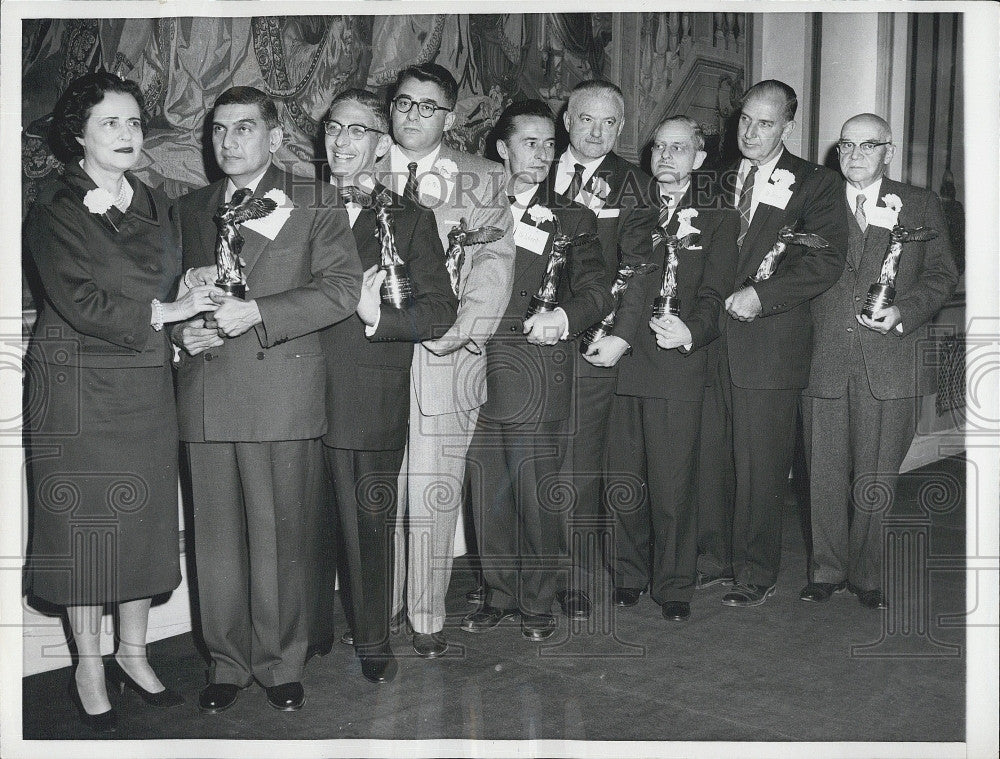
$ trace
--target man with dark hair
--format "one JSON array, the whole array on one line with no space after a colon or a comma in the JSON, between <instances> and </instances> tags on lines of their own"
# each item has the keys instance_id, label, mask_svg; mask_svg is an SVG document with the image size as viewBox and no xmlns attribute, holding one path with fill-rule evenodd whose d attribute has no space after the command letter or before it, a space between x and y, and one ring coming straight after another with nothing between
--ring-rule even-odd
<instances>
[{"instance_id":1,"label":"man with dark hair","mask_svg":"<svg viewBox=\"0 0 1000 759\"><path fill-rule=\"evenodd\" d=\"M275 112L265 93L241 86L224 92L210 114L214 155L226 178L182 197L179 206L188 282L214 282L217 229L212 215L244 187L276 204L272 211L240 226L247 297L222 296L209 324L201 316L175 329L173 339L183 348L178 365L178 407L181 439L186 441L191 471L201 629L211 660L208 686L200 693L199 707L212 714L232 706L241 690L255 680L265 688L270 706L291 712L305 702L300 680L308 643L304 524L310 523L322 465L321 436L327 431L324 409L324 364L318 331L356 312L363 273L347 217L331 187L293 177L272 164L271 158L282 142L282 128L268 125Z\"/></svg>"},{"instance_id":2,"label":"man with dark hair","mask_svg":"<svg viewBox=\"0 0 1000 759\"><path fill-rule=\"evenodd\" d=\"M341 545L341 587L364 677L373 682L388 682L395 676L396 664L389 643L389 623L393 572L392 545L398 475L403 456L410 405L409 383L414 343L443 334L455 320L457 300L451 288L442 247L432 212L395 194L374 180L374 164L391 146L384 100L365 90L348 90L334 99L324 123L326 154L332 177L343 196L365 272L361 296L355 315L322 331L321 342L326 358L326 398L327 432L322 439ZM379 266L388 222L391 226L396 253L406 266L414 294L412 304L399 310L380 301L379 289L387 275Z\"/></svg>"},{"instance_id":3,"label":"man with dark hair","mask_svg":"<svg viewBox=\"0 0 1000 759\"><path fill-rule=\"evenodd\" d=\"M514 264L513 226L499 164L442 145L444 133L454 125L458 86L450 72L435 63L408 67L400 73L391 103L390 118L395 143L377 165L384 183L399 195L433 209L442 246L449 247L448 235L464 222L467 229L494 227L502 233L495 241L465 246L464 261L457 278L458 313L454 325L442 336L422 342L415 350L411 372L411 399L408 443L401 470L393 612L401 614L404 604L414 631L413 644L419 656L440 656L448 646L444 636L445 598L450 580L458 518L461 510L466 453L486 391L484 344L494 332L507 303Z\"/></svg>"},{"instance_id":4,"label":"man with dark hair","mask_svg":"<svg viewBox=\"0 0 1000 759\"><path fill-rule=\"evenodd\" d=\"M565 511L552 501L553 484L565 454L573 386L572 339L611 309L610 278L602 262L594 213L553 193L547 176L554 156L555 121L548 107L538 100L511 104L497 123L497 150L504 162L518 252L509 300L500 328L486 345L488 391L469 452L471 497L486 590L485 602L461 623L467 632L483 632L520 613L522 637L540 642L552 636L557 626L551 611L561 576L567 569ZM524 318L550 267L550 254L559 234L571 238L590 234L565 251L565 268L553 283L559 305Z\"/></svg>"},{"instance_id":5,"label":"man with dark hair","mask_svg":"<svg viewBox=\"0 0 1000 759\"><path fill-rule=\"evenodd\" d=\"M723 397L720 414L706 413L707 434L726 440L727 423L732 437L702 460L700 532L717 536L702 558L702 587L734 578L735 588L722 599L726 606L743 607L761 605L773 592L780 562L783 504L795 443L796 415L800 391L808 383L812 330L811 301L839 279L848 247L841 181L832 171L793 156L783 145L794 128L795 99L793 90L781 82L769 79L750 88L743 99L736 135L743 159L722 177L724 198L740 214L739 255L735 279L730 282L717 383ZM779 231L786 227L822 238L817 247L789 243L779 258L767 257L778 241ZM728 470L734 472L735 493L726 493L724 487L706 488L706 480L714 474L720 483Z\"/></svg>"},{"instance_id":6,"label":"man with dark hair","mask_svg":"<svg viewBox=\"0 0 1000 759\"><path fill-rule=\"evenodd\" d=\"M624 98L619 88L609 82L594 80L581 82L570 93L563 121L569 136L569 145L552 167L555 190L570 199L588 206L596 215L605 269L611 282L621 264L646 261L652 253L652 234L657 218L656 205L648 195L654 181L638 167L612 152L625 122ZM563 469L576 495L571 517L589 523L601 513L602 478L609 441L608 419L615 387L618 360L631 348L618 327L608 336L594 342L585 357L575 352L576 388L574 396L573 432ZM589 575L603 565L603 556L575 555L572 581L568 591L559 593L563 613L572 618L588 618L592 606L586 590ZM579 544L590 545L585 538Z\"/></svg>"},{"instance_id":7,"label":"man with dark hair","mask_svg":"<svg viewBox=\"0 0 1000 759\"><path fill-rule=\"evenodd\" d=\"M804 431L810 479L812 545L808 585L799 593L803 601L823 602L842 589L851 589L866 608L881 609L888 607L883 581L882 517L891 512L898 472L913 439L920 397L936 391L936 370L921 347L933 345L928 324L953 293L958 280L941 205L934 192L893 181L884 175L895 151L889 124L877 115L866 113L847 119L837 144L841 170L848 184L841 200L850 216L847 265L838 282L813 302L815 341L808 387L803 392ZM933 228L938 235L933 239L905 242L894 284L895 302L864 314L869 287L878 280L895 225L904 229Z\"/></svg>"},{"instance_id":8,"label":"man with dark hair","mask_svg":"<svg viewBox=\"0 0 1000 759\"><path fill-rule=\"evenodd\" d=\"M622 474L644 484L639 502L608 503L615 518L614 601L621 606L634 606L648 584L665 620L682 621L688 618L695 585L697 546L697 513L695 492L702 399L710 365L710 348L718 337L722 301L735 275L738 219L735 209L721 207L713 198L696 192L691 173L705 161L704 136L699 123L683 115L665 119L654 133L651 156L651 172L656 178L662 212L652 262L661 268L657 275L637 276L624 295L622 312L640 314L624 323L622 337L635 347L633 353L621 359L610 424L617 434L608 454L609 479ZM680 313L656 316L653 307L665 277L671 276Z\"/></svg>"}]
</instances>

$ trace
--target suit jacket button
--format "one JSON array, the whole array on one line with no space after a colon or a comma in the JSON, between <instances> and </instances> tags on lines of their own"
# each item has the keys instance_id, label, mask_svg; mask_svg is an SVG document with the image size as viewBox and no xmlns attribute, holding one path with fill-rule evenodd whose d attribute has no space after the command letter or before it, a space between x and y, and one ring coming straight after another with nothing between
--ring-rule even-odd
<instances>
[{"instance_id":1,"label":"suit jacket button","mask_svg":"<svg viewBox=\"0 0 1000 759\"><path fill-rule=\"evenodd\" d=\"M205 361L211 361L213 358L213 354L209 352L206 352L205 357Z\"/></svg>"},{"instance_id":2,"label":"suit jacket button","mask_svg":"<svg viewBox=\"0 0 1000 759\"><path fill-rule=\"evenodd\" d=\"M522 297L526 297L528 294L526 290L521 290L520 292L520 296Z\"/></svg>"},{"instance_id":3,"label":"suit jacket button","mask_svg":"<svg viewBox=\"0 0 1000 759\"><path fill-rule=\"evenodd\" d=\"M518 330L517 326L515 325L514 325L510 327L510 331L513 332L517 332Z\"/></svg>"},{"instance_id":4,"label":"suit jacket button","mask_svg":"<svg viewBox=\"0 0 1000 759\"><path fill-rule=\"evenodd\" d=\"M852 327L848 327L846 331L849 332L853 332L853 328Z\"/></svg>"},{"instance_id":5,"label":"suit jacket button","mask_svg":"<svg viewBox=\"0 0 1000 759\"><path fill-rule=\"evenodd\" d=\"M860 296L855 296L854 299L856 301L860 301Z\"/></svg>"},{"instance_id":6,"label":"suit jacket button","mask_svg":"<svg viewBox=\"0 0 1000 759\"><path fill-rule=\"evenodd\" d=\"M266 357L263 351L259 351L257 354L257 358L258 360L262 360Z\"/></svg>"}]
</instances>

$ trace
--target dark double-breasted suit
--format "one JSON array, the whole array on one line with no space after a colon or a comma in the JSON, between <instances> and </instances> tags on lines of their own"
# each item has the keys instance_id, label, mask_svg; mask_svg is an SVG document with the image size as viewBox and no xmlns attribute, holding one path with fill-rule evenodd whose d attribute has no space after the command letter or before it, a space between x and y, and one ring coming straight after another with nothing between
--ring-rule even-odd
<instances>
[{"instance_id":1,"label":"dark double-breasted suit","mask_svg":"<svg viewBox=\"0 0 1000 759\"><path fill-rule=\"evenodd\" d=\"M705 425L710 448L702 447L704 477L699 482L701 549L709 554L707 561L715 571L733 569L737 582L767 587L774 585L780 560L782 501L794 449L796 416L799 393L808 381L812 343L811 301L837 281L843 270L847 247L846 217L843 210L843 182L834 172L803 160L783 150L769 179L783 169L793 176L785 207L759 202L740 248L736 271L726 296L736 291L747 277L755 274L782 227L799 222L801 231L820 235L829 245L819 249L789 244L771 278L753 285L762 306L761 314L747 323L724 315L718 384L722 399L714 411L706 408ZM726 204L735 208L737 203L730 172L722 181ZM715 537L714 542L705 540L706 533Z\"/></svg>"},{"instance_id":2,"label":"dark double-breasted suit","mask_svg":"<svg viewBox=\"0 0 1000 759\"><path fill-rule=\"evenodd\" d=\"M451 288L443 251L432 212L394 194L391 214L397 250L408 269L415 296L412 306L401 310L382 303L376 329L370 331L356 314L321 331L320 340L326 360L326 431L323 442L341 548L341 585L358 652L363 655L377 654L387 646L393 560L392 541L397 502L397 482L406 442L410 405L410 374L415 342L443 335L454 323L458 301ZM352 227L363 269L380 264L381 250L374 207L361 208Z\"/></svg>"},{"instance_id":3,"label":"dark double-breasted suit","mask_svg":"<svg viewBox=\"0 0 1000 759\"><path fill-rule=\"evenodd\" d=\"M511 297L496 333L486 345L487 374L487 401L482 407L468 457L474 517L489 604L501 608L517 607L530 614L548 614L556 593L560 565L565 571L566 513L560 506L559 470L563 460L574 387L573 338L611 310L610 282L596 238L571 247L559 284L557 301L568 317L569 338L547 347L528 344L522 329L530 301L542 281L552 243L552 222L544 221L539 226L550 233L542 254L517 246ZM570 236L597 232L594 213L553 194L545 184L533 200L550 209L560 221L560 231ZM530 215L525 211L523 221L530 224Z\"/></svg>"},{"instance_id":4,"label":"dark double-breasted suit","mask_svg":"<svg viewBox=\"0 0 1000 759\"><path fill-rule=\"evenodd\" d=\"M709 350L719 337L719 318L727 289L731 286L736 266L736 240L740 226L736 210L718 207L707 198L694 207L690 187L665 228L666 235L677 234L681 210L693 208L697 214L688 223L700 232L691 247L678 249L677 292L680 302L680 318L691 332L691 345L669 350L659 349L648 323L662 282L667 250L662 242L654 247L651 261L660 268L655 273L634 277L623 299L623 336L634 349L618 363L617 393L611 412L611 428L616 435L608 453L608 479L623 478L623 487L609 486L608 494L631 494L619 503L612 498L608 504L615 521L615 559L612 569L615 586L641 589L649 585L655 602L689 601L694 591L697 549L697 513L695 492L702 399L710 367ZM654 543L651 564L649 542Z\"/></svg>"},{"instance_id":5,"label":"dark double-breasted suit","mask_svg":"<svg viewBox=\"0 0 1000 759\"><path fill-rule=\"evenodd\" d=\"M882 178L878 206L887 194L895 194L902 203L897 222L904 228L931 227L939 232L935 240L904 243L895 284L895 305L901 313L901 332L894 329L884 335L860 325L855 317L863 308L869 286L877 281L890 238L890 229L870 224L863 233L843 195L840 201L850 218L847 263L838 282L813 302L814 346L808 387L803 392L804 433L810 476L812 542L810 581L836 584L846 579L863 592L882 588L882 518L891 508L897 475L913 437L918 410L916 398L936 391L936 372L929 323L953 293L958 280L941 205L933 192Z\"/></svg>"},{"instance_id":6,"label":"dark double-breasted suit","mask_svg":"<svg viewBox=\"0 0 1000 759\"><path fill-rule=\"evenodd\" d=\"M203 635L213 663L209 682L248 685L253 678L266 687L300 680L307 645L306 576L302 534L322 476L321 437L327 429L325 409L325 363L318 330L353 314L359 298L362 270L346 215L329 186L293 177L271 165L261 178L254 195L262 196L274 189L285 193L276 214L288 214L280 228L270 227L269 235L241 226L248 294L257 304L263 321L240 336L225 339L223 345L192 356L182 352L177 369L180 438L188 443L194 507L196 563ZM225 199L227 178L185 196L179 200L185 267L214 265L217 231L212 216Z\"/></svg>"},{"instance_id":7,"label":"dark double-breasted suit","mask_svg":"<svg viewBox=\"0 0 1000 759\"><path fill-rule=\"evenodd\" d=\"M594 205L603 263L610 282L623 262L642 262L651 255L651 234L657 220L656 202L650 198L650 190L654 185L652 178L639 167L610 151L582 188L581 197L594 197L596 186L601 179L608 185L607 199ZM574 357L576 377L573 410L570 426L574 433L570 438L562 472L573 485L576 496L573 508L573 516L591 520L601 512L600 506L602 486L600 473L604 470L608 443L608 424L618 367L599 367L587 362L577 350ZM584 574L600 563L600 557L574 556L573 587L583 587ZM554 181L559 161L553 164L549 181Z\"/></svg>"}]
</instances>

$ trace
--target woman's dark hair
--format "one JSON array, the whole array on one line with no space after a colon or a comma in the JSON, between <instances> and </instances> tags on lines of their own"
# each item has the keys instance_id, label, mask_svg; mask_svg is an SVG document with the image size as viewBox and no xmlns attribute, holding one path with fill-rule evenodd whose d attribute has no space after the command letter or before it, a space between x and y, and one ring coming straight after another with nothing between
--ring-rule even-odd
<instances>
[{"instance_id":1,"label":"woman's dark hair","mask_svg":"<svg viewBox=\"0 0 1000 759\"><path fill-rule=\"evenodd\" d=\"M94 106L100 103L109 92L131 95L139 106L143 134L145 135L147 122L143 96L137 83L105 71L99 71L84 75L73 81L59 99L55 107L49 134L49 140L54 153L62 162L83 156L83 149L77 138L82 137L84 128Z\"/></svg>"}]
</instances>

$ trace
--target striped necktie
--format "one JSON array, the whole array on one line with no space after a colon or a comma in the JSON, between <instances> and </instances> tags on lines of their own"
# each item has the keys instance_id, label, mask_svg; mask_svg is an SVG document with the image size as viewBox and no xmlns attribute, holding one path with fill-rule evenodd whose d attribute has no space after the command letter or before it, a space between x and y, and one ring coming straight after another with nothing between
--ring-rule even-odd
<instances>
[{"instance_id":1,"label":"striped necktie","mask_svg":"<svg viewBox=\"0 0 1000 759\"><path fill-rule=\"evenodd\" d=\"M418 185L416 173L417 169L417 162L411 162L407 164L408 173L407 180L404 189L403 196L418 206L420 203L418 189Z\"/></svg>"},{"instance_id":2,"label":"striped necktie","mask_svg":"<svg viewBox=\"0 0 1000 759\"><path fill-rule=\"evenodd\" d=\"M854 216L862 232L865 233L868 225L865 211L864 210L864 204L866 199L865 195L859 193L856 197L856 208Z\"/></svg>"},{"instance_id":3,"label":"striped necktie","mask_svg":"<svg viewBox=\"0 0 1000 759\"><path fill-rule=\"evenodd\" d=\"M666 235L666 228L669 223L677 202L673 195L661 196L661 207L658 216L658 226Z\"/></svg>"},{"instance_id":4,"label":"striped necktie","mask_svg":"<svg viewBox=\"0 0 1000 759\"><path fill-rule=\"evenodd\" d=\"M741 246L749 228L752 202L752 193L757 166L752 164L745 178L737 207L740 215L740 232L737 241L738 246Z\"/></svg>"}]
</instances>

